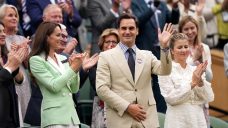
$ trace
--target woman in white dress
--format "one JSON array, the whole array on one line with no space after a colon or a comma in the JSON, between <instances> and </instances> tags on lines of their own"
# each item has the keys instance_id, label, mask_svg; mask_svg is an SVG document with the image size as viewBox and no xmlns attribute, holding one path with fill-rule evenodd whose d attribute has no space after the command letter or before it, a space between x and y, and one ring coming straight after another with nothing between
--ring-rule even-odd
<instances>
[{"instance_id":1,"label":"woman in white dress","mask_svg":"<svg viewBox=\"0 0 228 128\"><path fill-rule=\"evenodd\" d=\"M206 120L204 116L203 108L203 104L209 102L213 101L214 97L214 94L212 90L211 85L205 78L205 72L207 65L207 61L200 63L197 67L191 65L187 63L187 59L190 53L188 38L184 33L178 33L173 35L170 41L170 46L173 59L172 66L172 71L170 75L166 76L159 76L159 82L161 93L165 99L167 104L167 109L165 123L165 128L207 128Z\"/></svg>"}]
</instances>

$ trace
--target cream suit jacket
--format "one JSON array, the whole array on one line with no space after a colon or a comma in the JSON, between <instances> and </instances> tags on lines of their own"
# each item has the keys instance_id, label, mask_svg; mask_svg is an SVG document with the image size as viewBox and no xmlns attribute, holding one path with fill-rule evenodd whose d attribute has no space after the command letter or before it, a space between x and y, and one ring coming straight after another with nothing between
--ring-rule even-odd
<instances>
[{"instance_id":1,"label":"cream suit jacket","mask_svg":"<svg viewBox=\"0 0 228 128\"><path fill-rule=\"evenodd\" d=\"M135 70L135 82L133 79L126 59L122 50L118 44L116 47L110 50L100 53L96 75L96 90L98 95L105 103L106 107L107 127L110 128L131 128L134 119L126 112L128 105L132 103L137 103L143 106L146 113L146 120L140 123L146 128L154 128L159 126L155 102L153 95L151 83L151 74L164 75L170 74L171 70L171 59L170 52L164 53L166 52L161 51L161 61L157 60L157 58L149 51L142 50L136 49Z\"/></svg>"}]
</instances>

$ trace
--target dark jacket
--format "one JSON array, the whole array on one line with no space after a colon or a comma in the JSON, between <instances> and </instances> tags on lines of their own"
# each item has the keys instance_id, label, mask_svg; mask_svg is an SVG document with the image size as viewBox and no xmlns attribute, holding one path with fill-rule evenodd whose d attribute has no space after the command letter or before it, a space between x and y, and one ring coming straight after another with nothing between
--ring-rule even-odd
<instances>
[{"instance_id":1,"label":"dark jacket","mask_svg":"<svg viewBox=\"0 0 228 128\"><path fill-rule=\"evenodd\" d=\"M19 122L18 105L18 100L15 88L14 79L19 70L20 69L18 69L11 74L5 69L1 67L0 68L0 127L19 127Z\"/></svg>"}]
</instances>

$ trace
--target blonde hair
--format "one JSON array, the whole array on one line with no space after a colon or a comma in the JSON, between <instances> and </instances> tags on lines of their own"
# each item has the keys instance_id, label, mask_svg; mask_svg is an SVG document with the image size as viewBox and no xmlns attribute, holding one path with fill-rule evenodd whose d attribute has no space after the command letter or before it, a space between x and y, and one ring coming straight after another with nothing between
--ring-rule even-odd
<instances>
[{"instance_id":1,"label":"blonde hair","mask_svg":"<svg viewBox=\"0 0 228 128\"><path fill-rule=\"evenodd\" d=\"M98 45L101 50L102 50L103 44L104 46L104 41L105 37L112 35L115 35L117 39L118 44L120 40L119 38L119 34L117 30L118 29L112 28L108 28L110 29L105 29L100 36L99 39Z\"/></svg>"},{"instance_id":2,"label":"blonde hair","mask_svg":"<svg viewBox=\"0 0 228 128\"><path fill-rule=\"evenodd\" d=\"M187 40L188 42L188 36L186 34L182 33L176 33L172 35L169 42L169 46L171 50L174 50L174 46L176 41L181 40ZM173 54L172 53L171 56L173 60L174 58Z\"/></svg>"},{"instance_id":3,"label":"blonde hair","mask_svg":"<svg viewBox=\"0 0 228 128\"><path fill-rule=\"evenodd\" d=\"M17 8L15 6L7 4L3 4L0 8L0 21L4 22L3 21L3 20L6 15L4 14L6 14L6 10L7 8L11 8L16 12L17 18L17 23L19 23L19 16ZM18 29L18 27L15 28L15 33L17 33Z\"/></svg>"},{"instance_id":4,"label":"blonde hair","mask_svg":"<svg viewBox=\"0 0 228 128\"><path fill-rule=\"evenodd\" d=\"M175 42L178 40L188 40L188 36L186 34L182 33L176 33L172 35L169 42L171 44L169 44L171 49L174 49Z\"/></svg>"},{"instance_id":5,"label":"blonde hair","mask_svg":"<svg viewBox=\"0 0 228 128\"><path fill-rule=\"evenodd\" d=\"M199 25L198 21L191 16L184 16L179 22L179 24L178 29L180 33L183 33L182 28L183 30L184 25L189 22L192 22L194 25L195 23L195 25L197 29L197 34L195 39L193 43L194 48L195 46L200 44L201 40L201 38L199 32Z\"/></svg>"}]
</instances>

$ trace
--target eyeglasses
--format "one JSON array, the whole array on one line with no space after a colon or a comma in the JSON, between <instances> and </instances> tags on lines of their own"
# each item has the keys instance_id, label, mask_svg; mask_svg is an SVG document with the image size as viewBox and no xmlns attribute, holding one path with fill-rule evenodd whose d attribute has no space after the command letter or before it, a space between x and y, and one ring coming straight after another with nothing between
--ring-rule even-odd
<instances>
[{"instance_id":1,"label":"eyeglasses","mask_svg":"<svg viewBox=\"0 0 228 128\"><path fill-rule=\"evenodd\" d=\"M112 44L116 45L118 42L117 41L113 41L109 40L104 42L106 44L110 44L108 45Z\"/></svg>"},{"instance_id":2,"label":"eyeglasses","mask_svg":"<svg viewBox=\"0 0 228 128\"><path fill-rule=\"evenodd\" d=\"M62 38L66 39L67 37L68 39L68 35L62 34L61 33Z\"/></svg>"}]
</instances>

